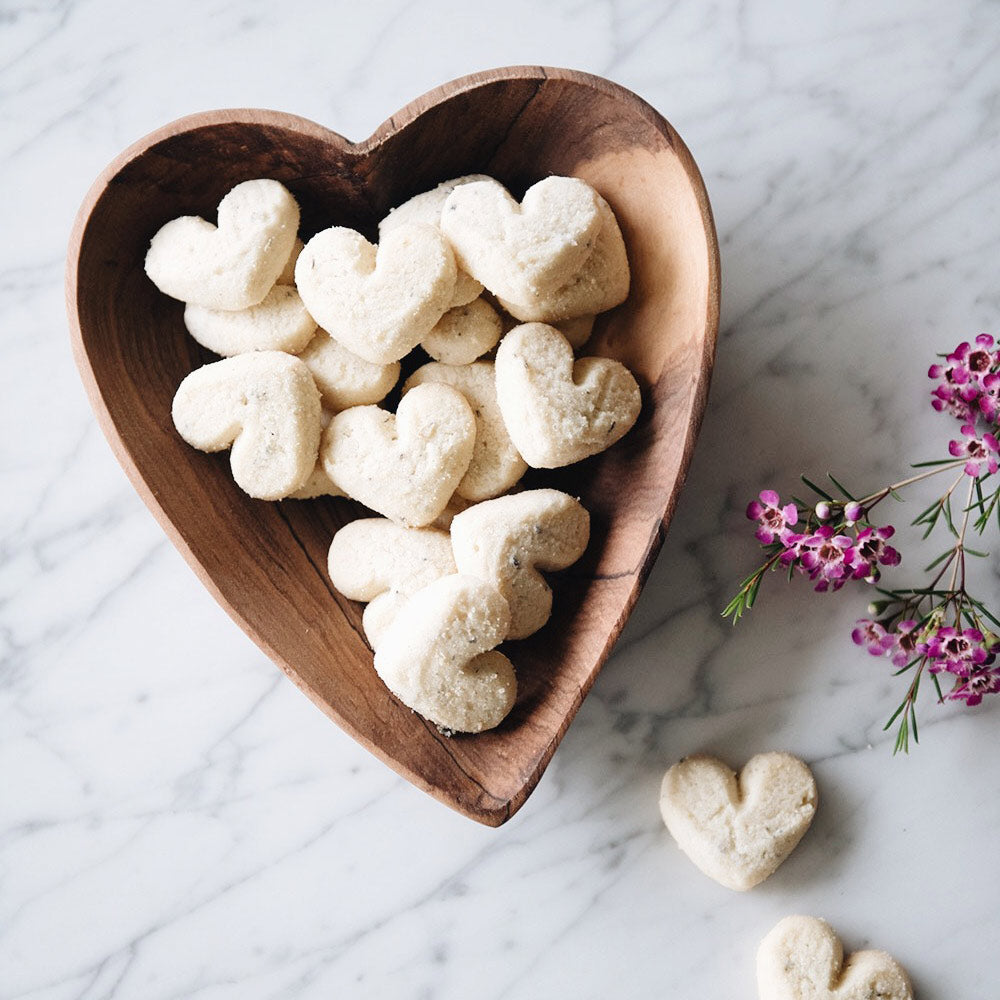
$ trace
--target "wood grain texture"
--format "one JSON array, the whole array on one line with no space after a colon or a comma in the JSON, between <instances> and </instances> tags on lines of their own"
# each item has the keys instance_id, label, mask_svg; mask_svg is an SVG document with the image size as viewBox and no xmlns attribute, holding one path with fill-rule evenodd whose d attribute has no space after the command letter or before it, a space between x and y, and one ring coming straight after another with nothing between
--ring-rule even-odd
<instances>
[{"instance_id":1,"label":"wood grain texture","mask_svg":"<svg viewBox=\"0 0 1000 1000\"><path fill-rule=\"evenodd\" d=\"M694 160L667 121L635 95L597 76L539 67L516 67L480 73L442 86L413 102L357 145L310 121L270 110L225 110L192 115L156 131L121 154L96 181L78 215L67 258L67 304L75 357L102 429L140 495L208 589L246 633L337 723L406 778L450 806L481 822L499 826L519 808L533 789L620 633L664 537L684 478L704 408L716 342L719 302L718 248L708 200ZM267 503L248 498L232 483L227 454L209 455L190 449L174 431L169 410L176 387L190 369L216 359L185 334L181 304L161 295L143 273L144 252L158 227L182 214L212 218L220 198L239 181L266 176L283 182L301 203L303 238L332 225L352 226L374 240L378 221L391 207L449 177L475 172L493 175L519 194L548 173L580 176L609 200L622 226L632 267L633 287L627 303L599 318L588 352L618 358L636 372L645 402L637 426L610 451L573 467L529 474L526 486L553 486L580 497L592 516L592 541L582 561L553 579L556 596L550 624L531 638L503 646L517 668L521 693L514 711L496 731L448 739L393 698L378 679L360 627L361 607L334 592L324 568L333 532L364 509L342 499Z\"/></svg>"}]
</instances>

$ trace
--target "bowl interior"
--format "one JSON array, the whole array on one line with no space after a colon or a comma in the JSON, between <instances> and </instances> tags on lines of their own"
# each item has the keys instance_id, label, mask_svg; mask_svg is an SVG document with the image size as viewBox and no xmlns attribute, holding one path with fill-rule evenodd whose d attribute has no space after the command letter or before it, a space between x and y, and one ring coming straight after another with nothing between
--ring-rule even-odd
<instances>
[{"instance_id":1,"label":"bowl interior","mask_svg":"<svg viewBox=\"0 0 1000 1000\"><path fill-rule=\"evenodd\" d=\"M624 624L668 524L703 411L718 319L717 248L705 191L689 154L667 123L634 95L602 80L575 73L521 69L484 74L441 87L396 115L365 143L353 144L311 122L274 112L232 111L196 115L160 130L121 155L96 183L80 214L69 256L68 295L77 359L105 433L140 493L209 589L246 632L339 724L415 784L482 823L501 824L530 793ZM303 238L331 225L353 226L372 238L389 208L445 179L473 172L491 174L517 193L549 173L584 177L610 202L622 226L632 267L632 291L626 304L600 317L586 352L619 358L634 371L643 389L644 407L637 426L611 450L574 467L528 474L527 485L549 485L580 497L592 516L592 541L582 561L551 579L556 593L552 621L532 638L504 645L519 674L517 707L499 729L485 734L447 738L396 701L376 677L360 625L362 606L335 593L325 571L326 551L336 529L365 510L342 498L268 503L246 497L233 483L226 454L207 455L189 448L173 430L169 408L177 385L190 370L215 358L185 334L181 304L160 295L142 271L149 238L169 219L189 213L213 219L220 197L241 180L267 176L282 181L301 202Z\"/></svg>"}]
</instances>

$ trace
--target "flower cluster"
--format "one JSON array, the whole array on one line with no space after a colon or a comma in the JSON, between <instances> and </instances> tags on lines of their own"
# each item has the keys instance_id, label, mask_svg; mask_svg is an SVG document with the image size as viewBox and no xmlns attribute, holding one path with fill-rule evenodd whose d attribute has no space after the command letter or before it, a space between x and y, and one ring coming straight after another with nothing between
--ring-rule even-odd
<instances>
[{"instance_id":1,"label":"flower cluster","mask_svg":"<svg viewBox=\"0 0 1000 1000\"><path fill-rule=\"evenodd\" d=\"M1000 410L997 400L1000 389L1000 351L994 350L994 338L987 334L980 334L973 345L964 341L947 355L944 362L930 366L927 376L940 381L932 393L932 405L936 410L951 413L964 423L974 422L981 413L989 423L995 423Z\"/></svg>"},{"instance_id":2,"label":"flower cluster","mask_svg":"<svg viewBox=\"0 0 1000 1000\"><path fill-rule=\"evenodd\" d=\"M798 499L784 504L775 490L764 490L747 508L747 517L757 523L756 536L766 551L762 565L746 579L723 613L735 621L752 608L765 574L778 567L808 576L817 591L836 591L852 580L877 585L882 568L900 564L900 554L889 542L895 533L892 525L878 526L870 520L872 510L889 497L900 499L898 491L942 473L951 473L950 486L911 523L924 529L925 538L942 524L952 536L952 545L927 567L930 579L918 588L888 590L876 587L882 597L871 604L870 617L858 620L851 637L875 657L890 659L898 674L910 673L909 689L885 728L899 720L895 749L908 749L910 733L917 739L915 704L921 676L930 675L941 701L953 699L974 707L988 694L1000 693L1000 618L966 589L966 557L986 555L969 547L967 537L971 530L983 534L992 523L1000 529L1000 485L984 482L1000 471L1000 351L992 335L980 334L973 343L963 342L928 370L929 377L938 381L931 395L934 409L958 419L962 435L948 443L949 457L917 464L918 473L863 497L852 496L832 475L829 480L841 494L838 498L803 477L804 484L820 498L813 507ZM967 485L967 497L955 510L953 499L963 480ZM951 677L951 687L945 692L940 680Z\"/></svg>"},{"instance_id":3,"label":"flower cluster","mask_svg":"<svg viewBox=\"0 0 1000 1000\"><path fill-rule=\"evenodd\" d=\"M968 458L965 468L966 474L974 478L983 474L984 466L990 475L998 471L1000 452L996 431L1000 413L1000 350L995 349L994 337L981 333L972 344L964 341L945 357L944 362L930 366L927 376L939 382L932 392L932 406L940 412L949 413L961 421L963 439L952 440L949 445L950 454L955 458Z\"/></svg>"},{"instance_id":4,"label":"flower cluster","mask_svg":"<svg viewBox=\"0 0 1000 1000\"><path fill-rule=\"evenodd\" d=\"M996 635L971 627L962 629L937 624L937 616L931 615L931 621L923 624L913 619L900 620L889 630L882 622L871 619L860 619L852 632L853 642L866 648L873 657L890 657L894 666L903 670L921 663L934 675L944 672L957 678L954 687L942 696L950 700L960 700L971 706L979 704L984 694L1000 692L1000 666L996 665L996 647L1000 640Z\"/></svg>"},{"instance_id":5,"label":"flower cluster","mask_svg":"<svg viewBox=\"0 0 1000 1000\"><path fill-rule=\"evenodd\" d=\"M773 547L773 557L784 569L801 571L814 582L816 591L839 590L847 581L862 579L872 584L880 578L880 566L894 566L900 562L900 554L886 542L896 531L892 526L858 528L857 523L865 514L857 503L848 503L842 508L833 508L826 502L819 503L810 513L800 512L797 503L782 504L778 494L772 490L764 490L747 508L747 517L760 523L755 536L765 545ZM800 532L791 530L803 520L808 531Z\"/></svg>"}]
</instances>

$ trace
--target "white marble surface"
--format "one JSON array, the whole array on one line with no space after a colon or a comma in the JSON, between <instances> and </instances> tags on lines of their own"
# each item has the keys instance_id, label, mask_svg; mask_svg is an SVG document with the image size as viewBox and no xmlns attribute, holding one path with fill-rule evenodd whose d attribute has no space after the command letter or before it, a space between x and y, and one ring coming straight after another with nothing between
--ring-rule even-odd
<instances>
[{"instance_id":1,"label":"white marble surface","mask_svg":"<svg viewBox=\"0 0 1000 1000\"><path fill-rule=\"evenodd\" d=\"M948 432L926 404L928 357L1000 322L1000 6L994 1L710 2L297 3L89 0L9 0L0 11L0 319L3 488L0 492L0 997L42 1000L385 997L456 998L753 997L755 946L777 919L793 911L828 917L851 947L882 946L910 968L922 1000L1000 996L995 950L1000 933L998 703L959 713L924 704L923 745L909 759L892 759L880 729L896 691L882 667L855 650L847 634L866 596L815 597L804 584L776 587L735 633L717 613L756 553L742 507L761 485L789 488L800 470L846 469L874 481L945 446ZM358 139L413 96L462 73L513 62L572 66L614 78L656 105L685 136L705 175L723 245L724 319L712 399L690 477L662 555L624 637L531 800L505 828L486 830L434 803L367 755L298 693L210 600L131 490L94 423L70 357L62 298L63 257L71 220L92 178L126 144L177 116L210 107L265 106L302 114ZM815 825L791 860L763 887L739 897L704 879L669 841L656 809L661 771L685 752L711 748L735 761L774 746L798 752L814 766L823 798ZM984 569L985 590L1000 593L996 560Z\"/></svg>"}]
</instances>

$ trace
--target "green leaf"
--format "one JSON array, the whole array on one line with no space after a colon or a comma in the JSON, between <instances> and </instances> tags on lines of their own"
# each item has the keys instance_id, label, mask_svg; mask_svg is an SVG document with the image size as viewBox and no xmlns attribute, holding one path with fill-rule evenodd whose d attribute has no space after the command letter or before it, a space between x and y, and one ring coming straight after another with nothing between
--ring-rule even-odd
<instances>
[{"instance_id":1,"label":"green leaf","mask_svg":"<svg viewBox=\"0 0 1000 1000\"><path fill-rule=\"evenodd\" d=\"M991 623L1000 628L1000 622L985 606L981 601L976 600L972 600L972 602L983 615L991 621Z\"/></svg>"},{"instance_id":2,"label":"green leaf","mask_svg":"<svg viewBox=\"0 0 1000 1000\"><path fill-rule=\"evenodd\" d=\"M944 552L924 568L924 572L928 573L945 560L954 556L955 550L953 549L949 549Z\"/></svg>"},{"instance_id":3,"label":"green leaf","mask_svg":"<svg viewBox=\"0 0 1000 1000\"><path fill-rule=\"evenodd\" d=\"M957 538L958 536L958 532L954 525L951 508L951 499L949 495L942 504L947 524L952 534Z\"/></svg>"},{"instance_id":4,"label":"green leaf","mask_svg":"<svg viewBox=\"0 0 1000 1000\"><path fill-rule=\"evenodd\" d=\"M937 674L931 674L931 675L938 697L939 703L943 703L944 697Z\"/></svg>"},{"instance_id":5,"label":"green leaf","mask_svg":"<svg viewBox=\"0 0 1000 1000\"><path fill-rule=\"evenodd\" d=\"M833 502L834 498L829 494L811 481L805 476L803 475L799 477L803 483L810 489L825 500Z\"/></svg>"},{"instance_id":6,"label":"green leaf","mask_svg":"<svg viewBox=\"0 0 1000 1000\"><path fill-rule=\"evenodd\" d=\"M856 501L856 498L829 472L826 474L831 481L842 493L846 498L852 501Z\"/></svg>"}]
</instances>

